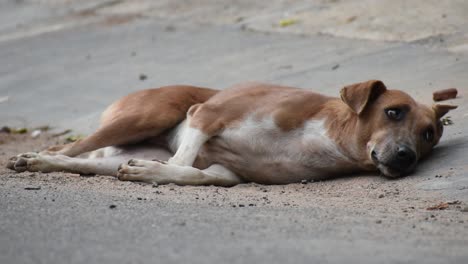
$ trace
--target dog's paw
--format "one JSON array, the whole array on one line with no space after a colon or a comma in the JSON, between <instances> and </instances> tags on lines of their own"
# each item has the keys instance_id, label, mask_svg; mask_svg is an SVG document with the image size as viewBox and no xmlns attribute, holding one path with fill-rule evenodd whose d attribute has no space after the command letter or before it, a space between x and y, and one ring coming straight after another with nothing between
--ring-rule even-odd
<instances>
[{"instance_id":1,"label":"dog's paw","mask_svg":"<svg viewBox=\"0 0 468 264\"><path fill-rule=\"evenodd\" d=\"M6 167L7 168L11 170L15 170L14 166L18 159L18 156L13 156L15 157L11 157L8 161Z\"/></svg>"},{"instance_id":2,"label":"dog's paw","mask_svg":"<svg viewBox=\"0 0 468 264\"><path fill-rule=\"evenodd\" d=\"M48 172L52 171L51 168L51 164L42 155L32 152L28 152L30 153L25 153L17 155L18 156L13 157L8 161L7 168L14 170L17 172L31 171L32 172Z\"/></svg>"},{"instance_id":3,"label":"dog's paw","mask_svg":"<svg viewBox=\"0 0 468 264\"><path fill-rule=\"evenodd\" d=\"M141 181L153 183L158 182L158 179L164 169L165 164L161 162L157 161L148 161L146 160L130 159L127 164L121 164L118 169L118 173L117 176L119 180L126 181Z\"/></svg>"}]
</instances>

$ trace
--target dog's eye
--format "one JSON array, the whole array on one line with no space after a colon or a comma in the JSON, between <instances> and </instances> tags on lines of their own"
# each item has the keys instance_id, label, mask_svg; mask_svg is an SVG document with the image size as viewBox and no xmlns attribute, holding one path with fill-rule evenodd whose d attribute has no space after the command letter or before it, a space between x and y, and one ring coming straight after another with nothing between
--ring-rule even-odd
<instances>
[{"instance_id":1,"label":"dog's eye","mask_svg":"<svg viewBox=\"0 0 468 264\"><path fill-rule=\"evenodd\" d=\"M426 129L423 134L423 137L425 141L430 143L431 142L434 140L434 131L432 127L427 129Z\"/></svg>"},{"instance_id":2,"label":"dog's eye","mask_svg":"<svg viewBox=\"0 0 468 264\"><path fill-rule=\"evenodd\" d=\"M385 109L385 114L386 112L387 117L393 120L400 120L402 119L404 115L404 111L401 110L403 109L395 108L387 108L389 109Z\"/></svg>"}]
</instances>

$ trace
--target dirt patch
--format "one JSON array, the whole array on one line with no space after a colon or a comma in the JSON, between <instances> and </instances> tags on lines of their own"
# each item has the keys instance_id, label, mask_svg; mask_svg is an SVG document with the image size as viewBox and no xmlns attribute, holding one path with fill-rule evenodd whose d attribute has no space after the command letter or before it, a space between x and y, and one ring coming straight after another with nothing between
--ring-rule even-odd
<instances>
[{"instance_id":1,"label":"dirt patch","mask_svg":"<svg viewBox=\"0 0 468 264\"><path fill-rule=\"evenodd\" d=\"M250 215L254 212L263 215L289 217L292 225L297 224L303 226L301 212L316 212L317 221L325 226L346 225L350 232L348 238L358 231L363 222L369 224L365 232L385 241L402 235L429 241L466 241L466 229L468 221L468 204L465 200L457 201L449 200L435 191L424 191L417 188L418 184L429 179L422 177L409 177L397 180L389 180L376 175L350 177L318 182L271 186L254 184L242 184L229 188L210 186L196 186L158 185L119 181L115 177L103 176L84 176L75 174L58 172L52 173L28 172L18 173L5 168L8 158L18 153L41 149L65 140L45 133L34 139L29 135L12 135L0 134L0 138L3 142L0 153L0 203L11 204L13 200L27 207L34 201L41 201L38 206L60 210L78 205L85 206L89 203L102 205L101 209L116 212L125 211L129 208L139 208L143 211L161 207L170 208L185 208L189 211L198 210L205 213L219 208L222 212ZM444 210L430 210L426 209L444 203ZM68 196L72 196L73 204L64 203ZM252 223L252 219L245 219L246 223Z\"/></svg>"},{"instance_id":2,"label":"dirt patch","mask_svg":"<svg viewBox=\"0 0 468 264\"><path fill-rule=\"evenodd\" d=\"M418 190L415 186L422 181L428 180L420 177L409 177L397 180L390 180L375 175L350 177L318 182L271 186L254 184L243 184L230 188L226 188L210 186L197 186L155 185L120 181L113 177L105 176L83 176L75 174L58 172L52 173L29 172L17 173L5 168L8 158L19 153L31 151L38 151L52 145L62 143L65 138L58 138L46 133L34 139L28 134L16 135L1 133L0 138L1 145L0 160L0 185L5 187L14 186L30 191L35 188L78 191L84 189L109 195L144 201L160 200L177 203L235 207L269 207L292 208L320 207L327 208L334 207L347 210L354 213L364 212L384 218L391 217L402 217L418 221L427 219L432 215L436 214L440 221L449 223L468 220L467 215L461 212L465 205L461 202L447 204L445 210L428 212L426 209L437 204L450 202L436 192L431 192Z\"/></svg>"}]
</instances>

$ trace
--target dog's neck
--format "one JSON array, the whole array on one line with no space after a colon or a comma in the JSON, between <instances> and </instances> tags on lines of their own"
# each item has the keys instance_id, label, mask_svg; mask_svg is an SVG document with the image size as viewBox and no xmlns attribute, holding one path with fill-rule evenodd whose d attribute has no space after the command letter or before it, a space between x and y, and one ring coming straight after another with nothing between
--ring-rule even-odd
<instances>
[{"instance_id":1,"label":"dog's neck","mask_svg":"<svg viewBox=\"0 0 468 264\"><path fill-rule=\"evenodd\" d=\"M323 113L326 118L326 126L328 130L328 133L331 138L345 155L351 159L354 164L357 164L360 169L370 170L374 170L375 166L369 157L367 149L367 143L371 135L368 132L367 125L360 120L359 116L340 99L330 100L330 101L324 105Z\"/></svg>"}]
</instances>

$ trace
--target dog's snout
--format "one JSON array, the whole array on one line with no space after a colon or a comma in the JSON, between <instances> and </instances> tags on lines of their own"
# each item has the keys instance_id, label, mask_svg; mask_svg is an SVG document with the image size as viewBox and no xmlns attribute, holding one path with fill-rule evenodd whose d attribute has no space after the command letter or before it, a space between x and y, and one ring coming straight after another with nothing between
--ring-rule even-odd
<instances>
[{"instance_id":1,"label":"dog's snout","mask_svg":"<svg viewBox=\"0 0 468 264\"><path fill-rule=\"evenodd\" d=\"M400 162L407 163L410 165L416 160L416 156L415 152L408 147L406 146L402 146L398 148L397 153L397 158Z\"/></svg>"},{"instance_id":2,"label":"dog's snout","mask_svg":"<svg viewBox=\"0 0 468 264\"><path fill-rule=\"evenodd\" d=\"M371 150L371 157L374 162L380 170L385 176L392 177L396 177L403 176L407 174L413 170L416 164L418 158L416 152L411 148L405 145L401 145L397 147L390 150L386 149L380 151L376 150Z\"/></svg>"},{"instance_id":3,"label":"dog's snout","mask_svg":"<svg viewBox=\"0 0 468 264\"><path fill-rule=\"evenodd\" d=\"M388 166L392 169L396 171L403 172L410 170L414 165L416 161L416 153L410 148L406 146L399 146L396 150L393 155L393 158L388 162Z\"/></svg>"},{"instance_id":4,"label":"dog's snout","mask_svg":"<svg viewBox=\"0 0 468 264\"><path fill-rule=\"evenodd\" d=\"M371 157L374 162L378 162L378 158L377 153L374 149L371 153Z\"/></svg>"}]
</instances>

